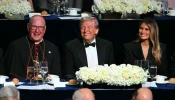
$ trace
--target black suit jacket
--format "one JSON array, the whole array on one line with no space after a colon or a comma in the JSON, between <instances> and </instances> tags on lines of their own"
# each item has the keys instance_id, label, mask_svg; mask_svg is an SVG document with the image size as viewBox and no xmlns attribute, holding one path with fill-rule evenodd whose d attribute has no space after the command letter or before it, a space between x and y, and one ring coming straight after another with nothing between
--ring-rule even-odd
<instances>
[{"instance_id":1,"label":"black suit jacket","mask_svg":"<svg viewBox=\"0 0 175 100\"><path fill-rule=\"evenodd\" d=\"M170 71L170 77L171 77L175 78L175 52L173 52L171 58Z\"/></svg>"},{"instance_id":2,"label":"black suit jacket","mask_svg":"<svg viewBox=\"0 0 175 100\"><path fill-rule=\"evenodd\" d=\"M76 71L78 71L80 67L87 66L88 66L87 59L86 55L85 48L83 41L83 39L75 39L71 41L69 41L69 42L65 44L65 48L63 58L63 63L64 67L63 69L64 75L72 75L74 76ZM113 44L110 42L106 40L100 38L96 38L97 53L98 57L98 64L101 65L107 64L111 65L109 64L114 64L114 59L113 48Z\"/></svg>"},{"instance_id":3,"label":"black suit jacket","mask_svg":"<svg viewBox=\"0 0 175 100\"><path fill-rule=\"evenodd\" d=\"M141 46L141 43L139 42L132 42L124 44L124 62L127 64L131 64L133 65L135 60L143 60L144 58ZM160 46L162 51L161 64L158 68L158 70L157 74L163 75L167 75L167 56L166 45L162 43L160 43ZM150 46L149 49L148 54L146 60L149 60L149 63L153 65L156 65L156 63L155 59L152 54L152 46Z\"/></svg>"},{"instance_id":4,"label":"black suit jacket","mask_svg":"<svg viewBox=\"0 0 175 100\"><path fill-rule=\"evenodd\" d=\"M4 53L3 48L0 48L0 75L4 75L5 73L4 65L3 60L3 55Z\"/></svg>"}]
</instances>

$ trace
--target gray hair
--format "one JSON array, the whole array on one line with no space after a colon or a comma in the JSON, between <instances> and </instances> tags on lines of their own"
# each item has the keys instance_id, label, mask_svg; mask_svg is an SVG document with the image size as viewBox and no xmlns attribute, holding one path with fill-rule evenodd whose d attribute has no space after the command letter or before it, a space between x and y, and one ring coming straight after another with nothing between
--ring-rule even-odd
<instances>
[{"instance_id":1,"label":"gray hair","mask_svg":"<svg viewBox=\"0 0 175 100\"><path fill-rule=\"evenodd\" d=\"M82 96L80 92L78 90L76 91L75 91L72 97L72 100L82 100Z\"/></svg>"},{"instance_id":2,"label":"gray hair","mask_svg":"<svg viewBox=\"0 0 175 100\"><path fill-rule=\"evenodd\" d=\"M94 94L90 89L86 88L83 88L76 90L73 95L72 98L72 100L95 100L95 95Z\"/></svg>"},{"instance_id":3,"label":"gray hair","mask_svg":"<svg viewBox=\"0 0 175 100\"><path fill-rule=\"evenodd\" d=\"M44 23L45 26L46 24L44 17L40 15L35 15L31 17L29 21L29 24L32 24L33 19L34 19L38 17L42 18L42 19Z\"/></svg>"},{"instance_id":4,"label":"gray hair","mask_svg":"<svg viewBox=\"0 0 175 100\"><path fill-rule=\"evenodd\" d=\"M20 100L20 94L18 90L15 86L6 86L0 89L0 100L3 100L5 98L17 98L17 100Z\"/></svg>"},{"instance_id":5,"label":"gray hair","mask_svg":"<svg viewBox=\"0 0 175 100\"><path fill-rule=\"evenodd\" d=\"M82 24L82 23L86 21L94 21L96 29L97 28L99 28L99 24L97 19L94 17L82 17L80 21L80 28Z\"/></svg>"}]
</instances>

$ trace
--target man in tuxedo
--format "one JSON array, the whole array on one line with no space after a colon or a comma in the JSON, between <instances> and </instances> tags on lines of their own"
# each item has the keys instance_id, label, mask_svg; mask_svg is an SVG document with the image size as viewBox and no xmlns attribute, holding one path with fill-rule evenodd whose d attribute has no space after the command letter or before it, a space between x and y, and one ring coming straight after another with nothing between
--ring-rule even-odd
<instances>
[{"instance_id":1,"label":"man in tuxedo","mask_svg":"<svg viewBox=\"0 0 175 100\"><path fill-rule=\"evenodd\" d=\"M81 36L82 38L75 39L70 41L65 44L64 55L63 54L64 68L64 75L73 76L74 76L76 71L78 71L80 67L87 66L92 67L98 65L99 65L109 64L107 65L114 64L114 63L113 44L110 42L106 40L96 37L99 31L97 18L93 17L83 17L80 22L80 26Z\"/></svg>"}]
</instances>

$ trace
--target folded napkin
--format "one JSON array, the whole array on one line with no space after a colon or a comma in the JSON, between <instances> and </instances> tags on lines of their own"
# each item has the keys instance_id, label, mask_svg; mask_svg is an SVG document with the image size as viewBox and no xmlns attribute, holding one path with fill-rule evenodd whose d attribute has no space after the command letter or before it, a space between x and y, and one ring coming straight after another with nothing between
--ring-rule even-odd
<instances>
[{"instance_id":1,"label":"folded napkin","mask_svg":"<svg viewBox=\"0 0 175 100\"><path fill-rule=\"evenodd\" d=\"M155 81L151 82L144 82L146 83L142 84L142 87L157 87L156 83L155 82Z\"/></svg>"},{"instance_id":2,"label":"folded napkin","mask_svg":"<svg viewBox=\"0 0 175 100\"><path fill-rule=\"evenodd\" d=\"M53 86L51 86L47 84L42 84L44 85L40 85L30 86L26 86L22 85L17 87L18 89L22 89L35 90L55 90L55 87Z\"/></svg>"}]
</instances>

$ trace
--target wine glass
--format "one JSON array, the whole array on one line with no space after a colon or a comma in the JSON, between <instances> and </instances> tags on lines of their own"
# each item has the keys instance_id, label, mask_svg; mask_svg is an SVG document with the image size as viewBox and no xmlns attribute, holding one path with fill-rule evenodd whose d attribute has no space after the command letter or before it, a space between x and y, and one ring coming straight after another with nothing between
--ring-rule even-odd
<instances>
[{"instance_id":1,"label":"wine glass","mask_svg":"<svg viewBox=\"0 0 175 100\"><path fill-rule=\"evenodd\" d=\"M165 15L168 8L168 4L167 0L163 0L165 1L162 1L161 8L162 6L162 14Z\"/></svg>"},{"instance_id":2,"label":"wine glass","mask_svg":"<svg viewBox=\"0 0 175 100\"><path fill-rule=\"evenodd\" d=\"M34 71L36 78L35 77L36 83L37 85L38 83L38 76L40 72L41 68L40 69L39 63L36 67L35 65Z\"/></svg>"},{"instance_id":3,"label":"wine glass","mask_svg":"<svg viewBox=\"0 0 175 100\"><path fill-rule=\"evenodd\" d=\"M151 76L151 81L153 81L155 76L157 75L157 66L155 65L150 65L149 70L150 78Z\"/></svg>"},{"instance_id":4,"label":"wine glass","mask_svg":"<svg viewBox=\"0 0 175 100\"><path fill-rule=\"evenodd\" d=\"M54 11L53 9L54 13L52 14L57 15L59 16L60 14L60 10L61 4L60 0L49 0L53 3L54 7Z\"/></svg>"},{"instance_id":5,"label":"wine glass","mask_svg":"<svg viewBox=\"0 0 175 100\"><path fill-rule=\"evenodd\" d=\"M142 61L140 60L135 60L134 65L141 67Z\"/></svg>"},{"instance_id":6,"label":"wine glass","mask_svg":"<svg viewBox=\"0 0 175 100\"><path fill-rule=\"evenodd\" d=\"M66 11L68 8L68 0L63 0L62 3L63 6L62 7L64 15L66 15Z\"/></svg>"},{"instance_id":7,"label":"wine glass","mask_svg":"<svg viewBox=\"0 0 175 100\"><path fill-rule=\"evenodd\" d=\"M46 80L48 76L48 62L46 61L41 61L40 63L41 71L40 71L42 79L43 84L45 84L47 80Z\"/></svg>"},{"instance_id":8,"label":"wine glass","mask_svg":"<svg viewBox=\"0 0 175 100\"><path fill-rule=\"evenodd\" d=\"M35 70L34 66L28 66L27 69L27 75L30 81L29 83L32 83L32 79L33 79L35 75L34 70Z\"/></svg>"},{"instance_id":9,"label":"wine glass","mask_svg":"<svg viewBox=\"0 0 175 100\"><path fill-rule=\"evenodd\" d=\"M148 75L149 73L149 61L147 60L141 60L142 64L141 62L141 66Z\"/></svg>"}]
</instances>

